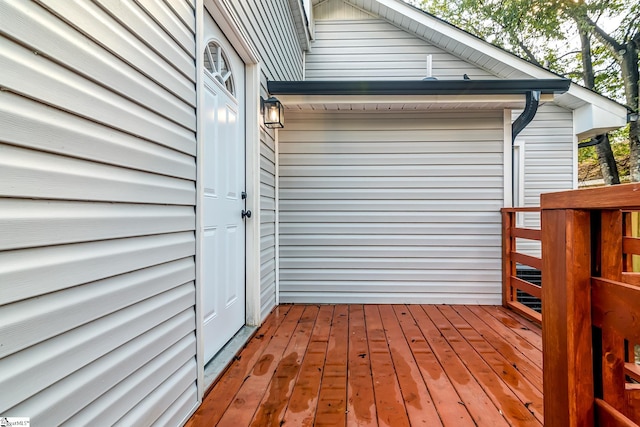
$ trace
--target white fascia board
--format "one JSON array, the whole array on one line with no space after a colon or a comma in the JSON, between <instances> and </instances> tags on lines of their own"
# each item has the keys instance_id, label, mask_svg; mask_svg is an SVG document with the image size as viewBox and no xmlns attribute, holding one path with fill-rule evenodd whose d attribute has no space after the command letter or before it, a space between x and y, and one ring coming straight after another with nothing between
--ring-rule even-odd
<instances>
[{"instance_id":1,"label":"white fascia board","mask_svg":"<svg viewBox=\"0 0 640 427\"><path fill-rule=\"evenodd\" d=\"M303 51L307 51L309 49L310 39L310 29L307 24L307 19L303 4L300 0L289 0L290 9L291 9L296 29L297 36L300 46Z\"/></svg>"},{"instance_id":2,"label":"white fascia board","mask_svg":"<svg viewBox=\"0 0 640 427\"><path fill-rule=\"evenodd\" d=\"M610 99L574 83L571 83L568 94L576 97L585 102L596 106L614 115L621 117L626 123L627 109L626 107Z\"/></svg>"}]
</instances>

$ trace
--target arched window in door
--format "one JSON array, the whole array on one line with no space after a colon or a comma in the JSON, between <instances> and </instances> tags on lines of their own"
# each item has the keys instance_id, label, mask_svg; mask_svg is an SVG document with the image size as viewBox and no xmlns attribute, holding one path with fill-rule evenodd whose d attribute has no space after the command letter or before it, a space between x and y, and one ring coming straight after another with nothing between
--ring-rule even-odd
<instances>
[{"instance_id":1,"label":"arched window in door","mask_svg":"<svg viewBox=\"0 0 640 427\"><path fill-rule=\"evenodd\" d=\"M214 41L209 41L205 47L204 56L204 68L210 73L212 77L220 83L235 97L235 90L233 76L227 58L220 45L219 45Z\"/></svg>"}]
</instances>

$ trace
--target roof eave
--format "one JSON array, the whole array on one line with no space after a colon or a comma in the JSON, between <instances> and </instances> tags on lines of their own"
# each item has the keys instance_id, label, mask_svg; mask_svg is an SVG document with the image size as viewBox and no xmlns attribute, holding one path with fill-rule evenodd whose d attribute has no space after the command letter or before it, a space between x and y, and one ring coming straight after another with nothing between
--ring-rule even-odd
<instances>
[{"instance_id":1,"label":"roof eave","mask_svg":"<svg viewBox=\"0 0 640 427\"><path fill-rule=\"evenodd\" d=\"M268 81L268 92L275 95L372 95L376 96L393 95L512 95L526 94L531 91L538 91L544 94L558 94L568 92L571 82L567 79L528 79L524 80L425 80L409 81L405 80L397 81Z\"/></svg>"}]
</instances>

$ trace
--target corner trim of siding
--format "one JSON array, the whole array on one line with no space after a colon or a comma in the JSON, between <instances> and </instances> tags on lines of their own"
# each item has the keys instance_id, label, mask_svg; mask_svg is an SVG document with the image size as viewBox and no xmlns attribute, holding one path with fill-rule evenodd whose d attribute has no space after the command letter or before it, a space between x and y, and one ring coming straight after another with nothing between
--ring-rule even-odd
<instances>
[{"instance_id":1,"label":"corner trim of siding","mask_svg":"<svg viewBox=\"0 0 640 427\"><path fill-rule=\"evenodd\" d=\"M204 356L203 323L203 306L204 302L202 289L203 267L201 260L203 252L203 241L201 232L203 223L203 205L204 189L203 185L204 179L203 168L199 167L200 160L203 156L202 126L203 122L203 114L202 103L204 84L201 71L203 65L201 55L196 54L196 170L196 241L195 256L196 272L196 303L195 307L196 323L196 352L197 374L197 392L198 402L201 403L206 391L204 381L204 367L205 363ZM204 15L204 0L196 0L196 48L196 52L200 52L203 47Z\"/></svg>"},{"instance_id":2,"label":"corner trim of siding","mask_svg":"<svg viewBox=\"0 0 640 427\"><path fill-rule=\"evenodd\" d=\"M511 109L504 109L503 114L504 138L504 154L503 158L504 186L504 207L513 207L513 156L512 138L511 115Z\"/></svg>"},{"instance_id":3,"label":"corner trim of siding","mask_svg":"<svg viewBox=\"0 0 640 427\"><path fill-rule=\"evenodd\" d=\"M261 278L260 239L261 235L260 174L260 99L260 81L261 73L259 64L245 64L246 86L245 116L246 136L246 157L245 161L247 202L247 208L253 212L253 216L245 223L246 235L245 259L246 263L245 281L246 291L246 324L250 326L258 326L261 322Z\"/></svg>"},{"instance_id":4,"label":"corner trim of siding","mask_svg":"<svg viewBox=\"0 0 640 427\"><path fill-rule=\"evenodd\" d=\"M279 179L280 172L279 167L279 133L276 131L274 144L275 152L275 302L276 306L280 304L280 229L280 225L279 192L280 188Z\"/></svg>"},{"instance_id":5,"label":"corner trim of siding","mask_svg":"<svg viewBox=\"0 0 640 427\"><path fill-rule=\"evenodd\" d=\"M578 186L578 148L579 148L578 144L579 142L576 129L575 110L572 113L572 127L573 143L572 148L573 152L572 159L572 188L577 190Z\"/></svg>"}]
</instances>

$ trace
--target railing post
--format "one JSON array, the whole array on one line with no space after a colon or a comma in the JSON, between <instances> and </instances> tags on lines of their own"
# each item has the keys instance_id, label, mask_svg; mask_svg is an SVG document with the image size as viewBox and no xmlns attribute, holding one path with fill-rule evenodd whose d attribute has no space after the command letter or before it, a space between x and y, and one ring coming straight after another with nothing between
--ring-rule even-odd
<instances>
[{"instance_id":1,"label":"railing post","mask_svg":"<svg viewBox=\"0 0 640 427\"><path fill-rule=\"evenodd\" d=\"M542 303L544 413L545 427L586 427L594 425L594 391L591 320L591 296L590 287L591 265L590 216L589 211L565 209L545 209L544 204L541 212L543 268Z\"/></svg>"},{"instance_id":2,"label":"railing post","mask_svg":"<svg viewBox=\"0 0 640 427\"><path fill-rule=\"evenodd\" d=\"M515 213L506 211L502 211L502 287L502 306L507 307L509 302L514 300L513 289L511 281L511 277L516 274L516 269L510 255L514 249L514 239L512 236L511 232L515 219Z\"/></svg>"}]
</instances>

